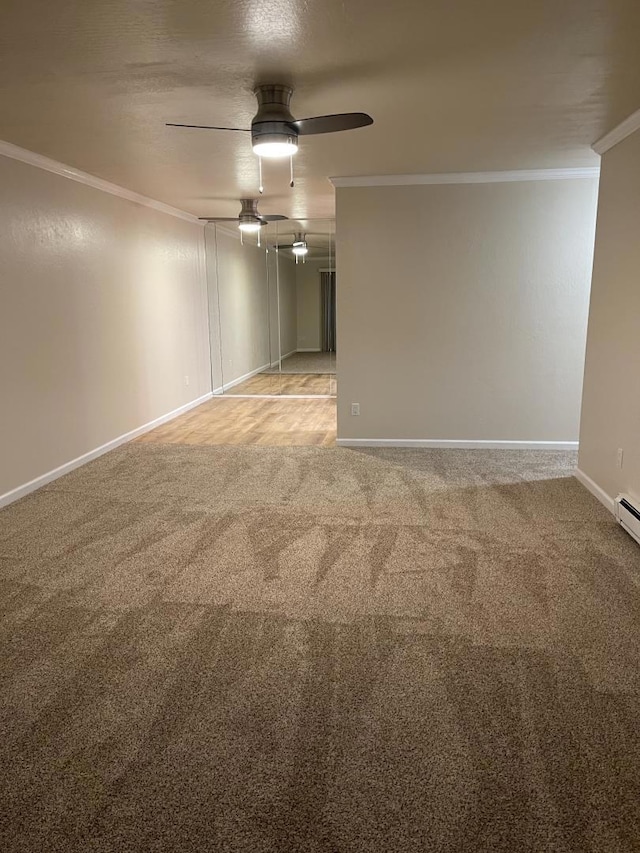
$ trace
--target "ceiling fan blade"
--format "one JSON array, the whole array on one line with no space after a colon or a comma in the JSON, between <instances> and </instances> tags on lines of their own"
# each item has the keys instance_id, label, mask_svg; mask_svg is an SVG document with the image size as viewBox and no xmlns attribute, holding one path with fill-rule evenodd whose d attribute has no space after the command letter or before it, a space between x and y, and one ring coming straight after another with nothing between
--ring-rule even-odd
<instances>
[{"instance_id":1,"label":"ceiling fan blade","mask_svg":"<svg viewBox=\"0 0 640 853\"><path fill-rule=\"evenodd\" d=\"M211 126L195 125L172 123L166 123L165 126L179 127L183 128L200 129L208 129L223 130L245 132L251 132L250 129L237 128L225 127Z\"/></svg>"},{"instance_id":2,"label":"ceiling fan blade","mask_svg":"<svg viewBox=\"0 0 640 853\"><path fill-rule=\"evenodd\" d=\"M370 125L373 123L373 119L366 113L346 113L344 114L339 114L315 117L298 120L293 123L300 135L307 135L327 133L349 130Z\"/></svg>"},{"instance_id":3,"label":"ceiling fan blade","mask_svg":"<svg viewBox=\"0 0 640 853\"><path fill-rule=\"evenodd\" d=\"M238 217L199 217L199 221L200 220L211 222L237 222L239 221Z\"/></svg>"},{"instance_id":4,"label":"ceiling fan blade","mask_svg":"<svg viewBox=\"0 0 640 853\"><path fill-rule=\"evenodd\" d=\"M317 244L312 244L306 243L307 249L319 249L329 251L329 248L325 246L321 246ZM277 244L278 249L289 249L293 248L296 244Z\"/></svg>"},{"instance_id":5,"label":"ceiling fan blade","mask_svg":"<svg viewBox=\"0 0 640 853\"><path fill-rule=\"evenodd\" d=\"M259 214L259 218L265 222L278 221L288 220L288 217L281 215L267 215Z\"/></svg>"}]
</instances>

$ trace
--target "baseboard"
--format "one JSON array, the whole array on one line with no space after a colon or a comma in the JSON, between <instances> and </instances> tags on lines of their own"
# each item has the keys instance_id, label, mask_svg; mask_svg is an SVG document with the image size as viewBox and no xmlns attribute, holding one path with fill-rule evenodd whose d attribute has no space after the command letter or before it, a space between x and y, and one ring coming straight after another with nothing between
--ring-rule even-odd
<instances>
[{"instance_id":1,"label":"baseboard","mask_svg":"<svg viewBox=\"0 0 640 853\"><path fill-rule=\"evenodd\" d=\"M79 467L133 439L204 403L212 397L212 391L172 411L110 441L105 444L42 475L29 482L10 491L0 496L0 508L10 504Z\"/></svg>"},{"instance_id":2,"label":"baseboard","mask_svg":"<svg viewBox=\"0 0 640 853\"><path fill-rule=\"evenodd\" d=\"M522 450L578 450L578 441L503 441L481 440L449 440L427 439L352 439L338 438L336 442L338 446L349 447L409 447L439 449L499 449Z\"/></svg>"},{"instance_id":3,"label":"baseboard","mask_svg":"<svg viewBox=\"0 0 640 853\"><path fill-rule=\"evenodd\" d=\"M252 377L270 368L269 362L229 382L224 382L222 387L218 393L224 393L228 389L232 388Z\"/></svg>"},{"instance_id":4,"label":"baseboard","mask_svg":"<svg viewBox=\"0 0 640 853\"><path fill-rule=\"evenodd\" d=\"M295 351L298 352L312 352L314 353L321 352L323 351L319 348L299 348Z\"/></svg>"},{"instance_id":5,"label":"baseboard","mask_svg":"<svg viewBox=\"0 0 640 853\"><path fill-rule=\"evenodd\" d=\"M336 401L335 395L305 394L229 394L220 397L219 400L225 400L236 401L240 399L247 399L251 400L264 399L271 399L283 402L296 399L323 400L323 399Z\"/></svg>"},{"instance_id":6,"label":"baseboard","mask_svg":"<svg viewBox=\"0 0 640 853\"><path fill-rule=\"evenodd\" d=\"M574 473L577 480L603 504L611 513L615 515L615 504L614 499L607 494L600 486L581 470L577 468Z\"/></svg>"}]
</instances>

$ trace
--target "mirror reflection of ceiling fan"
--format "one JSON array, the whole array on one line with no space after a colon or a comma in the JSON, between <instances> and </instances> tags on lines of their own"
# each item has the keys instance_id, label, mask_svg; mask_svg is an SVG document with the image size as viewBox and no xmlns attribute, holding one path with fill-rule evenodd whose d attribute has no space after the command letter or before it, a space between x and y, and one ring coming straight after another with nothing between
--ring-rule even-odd
<instances>
[{"instance_id":1,"label":"mirror reflection of ceiling fan","mask_svg":"<svg viewBox=\"0 0 640 853\"><path fill-rule=\"evenodd\" d=\"M277 243L277 249L290 249L295 257L297 264L301 257L304 264L310 249L319 249L326 253L331 251L327 245L314 244L307 241L307 233L303 232L294 232L294 238L292 243Z\"/></svg>"},{"instance_id":2,"label":"mirror reflection of ceiling fan","mask_svg":"<svg viewBox=\"0 0 640 853\"><path fill-rule=\"evenodd\" d=\"M258 203L257 199L246 198L240 199L241 209L240 214L236 217L199 217L200 220L211 223L224 222L236 222L241 233L241 240L244 233L258 233L258 245L260 245L259 237L261 228L270 222L287 220L289 217L282 215L264 215L259 213L257 207Z\"/></svg>"},{"instance_id":3,"label":"mirror reflection of ceiling fan","mask_svg":"<svg viewBox=\"0 0 640 853\"><path fill-rule=\"evenodd\" d=\"M258 155L260 168L260 194L262 190L261 157L274 159L288 157L292 158L298 149L298 140L299 136L339 132L371 125L374 121L368 114L359 112L327 115L301 119L295 119L289 110L293 89L287 86L276 84L258 85L254 91L258 104L258 110L251 123L251 128L245 128L167 123L167 126L195 129L220 130L251 133L253 151ZM293 186L293 162L291 158L291 186Z\"/></svg>"}]
</instances>

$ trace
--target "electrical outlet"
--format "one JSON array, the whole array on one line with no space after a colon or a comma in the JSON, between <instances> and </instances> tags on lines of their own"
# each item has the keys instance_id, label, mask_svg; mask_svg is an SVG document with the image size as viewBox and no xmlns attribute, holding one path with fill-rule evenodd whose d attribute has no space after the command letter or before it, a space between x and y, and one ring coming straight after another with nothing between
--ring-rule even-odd
<instances>
[{"instance_id":1,"label":"electrical outlet","mask_svg":"<svg viewBox=\"0 0 640 853\"><path fill-rule=\"evenodd\" d=\"M623 466L623 458L624 452L622 448L618 448L617 453L617 466L620 470Z\"/></svg>"},{"instance_id":2,"label":"electrical outlet","mask_svg":"<svg viewBox=\"0 0 640 853\"><path fill-rule=\"evenodd\" d=\"M184 379L185 386L189 386L189 376L185 374Z\"/></svg>"},{"instance_id":3,"label":"electrical outlet","mask_svg":"<svg viewBox=\"0 0 640 853\"><path fill-rule=\"evenodd\" d=\"M358 403L352 403L351 406L351 415L354 416L359 416L360 414L360 404Z\"/></svg>"}]
</instances>

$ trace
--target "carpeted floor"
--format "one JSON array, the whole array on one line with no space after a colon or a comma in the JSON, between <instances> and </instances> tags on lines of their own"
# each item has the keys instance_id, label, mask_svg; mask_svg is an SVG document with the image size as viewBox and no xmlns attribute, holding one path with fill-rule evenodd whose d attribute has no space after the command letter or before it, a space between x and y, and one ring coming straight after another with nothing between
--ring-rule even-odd
<instances>
[{"instance_id":1,"label":"carpeted floor","mask_svg":"<svg viewBox=\"0 0 640 853\"><path fill-rule=\"evenodd\" d=\"M210 851L245 853L617 853L640 850L640 549L571 475L572 453L167 446L140 443L122 447L0 512L0 605L3 615L0 666L0 848L4 853Z\"/></svg>"},{"instance_id":2,"label":"carpeted floor","mask_svg":"<svg viewBox=\"0 0 640 853\"><path fill-rule=\"evenodd\" d=\"M283 359L281 363L281 371L279 366L273 367L263 372L265 373L304 374L336 374L336 352L297 352Z\"/></svg>"}]
</instances>

